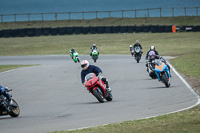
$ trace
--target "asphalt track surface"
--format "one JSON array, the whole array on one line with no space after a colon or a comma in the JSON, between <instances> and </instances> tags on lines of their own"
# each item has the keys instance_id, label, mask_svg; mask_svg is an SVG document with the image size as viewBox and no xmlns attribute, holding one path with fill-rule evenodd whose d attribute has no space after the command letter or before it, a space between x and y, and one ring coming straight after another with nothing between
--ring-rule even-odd
<instances>
[{"instance_id":1,"label":"asphalt track surface","mask_svg":"<svg viewBox=\"0 0 200 133\"><path fill-rule=\"evenodd\" d=\"M80 76L81 68L79 63L74 63L69 55L52 55L48 56L0 56L0 65L23 64L40 64L37 66L26 67L0 73L0 77L1 85L9 87L13 89L12 93L14 98L19 104L21 111L20 117L12 118L9 116L0 116L0 133L40 133L81 128L130 120L141 119L178 111L196 105L199 101L198 96L187 87L173 71L172 72L171 86L167 88L157 80L152 80L146 71L144 57L139 64L129 55L100 55L100 57L95 64L89 56L80 55L80 60L87 59L92 64L99 66L103 71L104 76L109 79L109 83L113 94L113 101L103 103L99 103L95 97L91 95L81 83Z\"/></svg>"}]
</instances>

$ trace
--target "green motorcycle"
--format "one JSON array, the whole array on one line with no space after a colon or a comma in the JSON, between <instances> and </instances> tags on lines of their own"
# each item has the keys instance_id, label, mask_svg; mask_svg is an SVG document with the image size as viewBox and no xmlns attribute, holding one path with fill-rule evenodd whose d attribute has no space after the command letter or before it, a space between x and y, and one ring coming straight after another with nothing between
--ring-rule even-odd
<instances>
[{"instance_id":1,"label":"green motorcycle","mask_svg":"<svg viewBox=\"0 0 200 133\"><path fill-rule=\"evenodd\" d=\"M98 58L98 54L99 55L97 50L95 48L92 52L92 58L94 61L95 63Z\"/></svg>"},{"instance_id":2,"label":"green motorcycle","mask_svg":"<svg viewBox=\"0 0 200 133\"><path fill-rule=\"evenodd\" d=\"M71 56L75 63L80 62L80 60L78 56L79 56L79 53L78 52L74 52L72 56L71 54Z\"/></svg>"}]
</instances>

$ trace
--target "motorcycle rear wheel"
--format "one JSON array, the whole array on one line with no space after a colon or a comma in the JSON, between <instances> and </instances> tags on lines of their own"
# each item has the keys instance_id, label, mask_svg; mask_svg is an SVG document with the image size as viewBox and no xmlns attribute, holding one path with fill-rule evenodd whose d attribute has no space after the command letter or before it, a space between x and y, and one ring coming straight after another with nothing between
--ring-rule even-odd
<instances>
[{"instance_id":1,"label":"motorcycle rear wheel","mask_svg":"<svg viewBox=\"0 0 200 133\"><path fill-rule=\"evenodd\" d=\"M93 93L94 95L100 103L104 103L103 93L101 91L100 93L98 89L95 89L94 91L93 89Z\"/></svg>"}]
</instances>

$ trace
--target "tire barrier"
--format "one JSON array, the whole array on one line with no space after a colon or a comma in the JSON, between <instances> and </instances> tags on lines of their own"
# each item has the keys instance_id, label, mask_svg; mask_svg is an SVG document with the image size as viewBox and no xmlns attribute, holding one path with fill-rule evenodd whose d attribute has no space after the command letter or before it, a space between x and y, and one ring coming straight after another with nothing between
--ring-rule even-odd
<instances>
[{"instance_id":1,"label":"tire barrier","mask_svg":"<svg viewBox=\"0 0 200 133\"><path fill-rule=\"evenodd\" d=\"M58 27L58 34L61 35L65 35L66 33L66 32L65 28L61 27Z\"/></svg>"},{"instance_id":2,"label":"tire barrier","mask_svg":"<svg viewBox=\"0 0 200 133\"><path fill-rule=\"evenodd\" d=\"M13 29L15 30L10 30L10 36L13 37L17 37L18 35L18 29Z\"/></svg>"},{"instance_id":3,"label":"tire barrier","mask_svg":"<svg viewBox=\"0 0 200 133\"><path fill-rule=\"evenodd\" d=\"M138 32L143 32L143 26L136 26L135 28L135 32L140 33Z\"/></svg>"},{"instance_id":4,"label":"tire barrier","mask_svg":"<svg viewBox=\"0 0 200 133\"><path fill-rule=\"evenodd\" d=\"M100 26L98 27L97 28L97 33L100 34L105 33L105 27L104 26Z\"/></svg>"},{"instance_id":5,"label":"tire barrier","mask_svg":"<svg viewBox=\"0 0 200 133\"><path fill-rule=\"evenodd\" d=\"M7 38L10 37L10 29L8 30L3 30L3 37Z\"/></svg>"},{"instance_id":6,"label":"tire barrier","mask_svg":"<svg viewBox=\"0 0 200 133\"><path fill-rule=\"evenodd\" d=\"M83 27L82 30L83 35L84 34L88 34L90 31L90 27Z\"/></svg>"},{"instance_id":7,"label":"tire barrier","mask_svg":"<svg viewBox=\"0 0 200 133\"><path fill-rule=\"evenodd\" d=\"M112 29L112 33L119 33L120 31L120 26L113 26Z\"/></svg>"},{"instance_id":8,"label":"tire barrier","mask_svg":"<svg viewBox=\"0 0 200 133\"><path fill-rule=\"evenodd\" d=\"M136 32L135 31L135 26L128 26L127 32L130 33Z\"/></svg>"},{"instance_id":9,"label":"tire barrier","mask_svg":"<svg viewBox=\"0 0 200 133\"><path fill-rule=\"evenodd\" d=\"M110 26L106 26L105 29L105 33L112 33L112 27Z\"/></svg>"},{"instance_id":10,"label":"tire barrier","mask_svg":"<svg viewBox=\"0 0 200 133\"><path fill-rule=\"evenodd\" d=\"M19 33L18 36L20 37L24 37L28 34L26 34L26 29L19 29L18 32Z\"/></svg>"},{"instance_id":11,"label":"tire barrier","mask_svg":"<svg viewBox=\"0 0 200 133\"><path fill-rule=\"evenodd\" d=\"M97 32L97 27L90 27L90 33L92 34L96 34Z\"/></svg>"},{"instance_id":12,"label":"tire barrier","mask_svg":"<svg viewBox=\"0 0 200 133\"><path fill-rule=\"evenodd\" d=\"M67 27L66 30L66 34L70 35L74 33L74 27Z\"/></svg>"},{"instance_id":13,"label":"tire barrier","mask_svg":"<svg viewBox=\"0 0 200 133\"><path fill-rule=\"evenodd\" d=\"M82 27L74 27L74 33L77 34L81 34L82 32Z\"/></svg>"},{"instance_id":14,"label":"tire barrier","mask_svg":"<svg viewBox=\"0 0 200 133\"><path fill-rule=\"evenodd\" d=\"M35 29L35 36L41 36L42 34L42 28L39 28Z\"/></svg>"},{"instance_id":15,"label":"tire barrier","mask_svg":"<svg viewBox=\"0 0 200 133\"><path fill-rule=\"evenodd\" d=\"M50 34L53 35L57 35L58 33L58 29L56 28L51 28L50 30Z\"/></svg>"},{"instance_id":16,"label":"tire barrier","mask_svg":"<svg viewBox=\"0 0 200 133\"><path fill-rule=\"evenodd\" d=\"M150 32L151 26L147 25L148 26L143 26L143 32Z\"/></svg>"},{"instance_id":17,"label":"tire barrier","mask_svg":"<svg viewBox=\"0 0 200 133\"><path fill-rule=\"evenodd\" d=\"M42 30L42 34L46 36L50 34L50 32L51 28L43 28Z\"/></svg>"},{"instance_id":18,"label":"tire barrier","mask_svg":"<svg viewBox=\"0 0 200 133\"><path fill-rule=\"evenodd\" d=\"M128 29L127 27L129 26L120 26L120 33L127 33Z\"/></svg>"},{"instance_id":19,"label":"tire barrier","mask_svg":"<svg viewBox=\"0 0 200 133\"><path fill-rule=\"evenodd\" d=\"M6 37L4 38L13 37L23 37L27 36L29 37L45 35L45 36L50 35L60 35L83 34L87 34L89 33L94 34L113 33L131 33L138 32L136 33L145 32L159 33L168 32L172 32L172 25L168 26L162 25L144 25L142 26L99 26L79 27L69 27L45 28L35 28L15 29L8 29L0 30L0 37ZM196 25L194 26L174 26L177 28L174 30L181 32L185 31L186 32L200 32L200 25Z\"/></svg>"}]
</instances>

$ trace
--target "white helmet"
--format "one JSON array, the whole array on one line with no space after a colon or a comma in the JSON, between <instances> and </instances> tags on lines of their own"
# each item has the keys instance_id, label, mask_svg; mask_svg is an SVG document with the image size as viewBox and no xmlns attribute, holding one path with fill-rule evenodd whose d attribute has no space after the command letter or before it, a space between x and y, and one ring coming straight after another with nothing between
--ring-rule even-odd
<instances>
[{"instance_id":1,"label":"white helmet","mask_svg":"<svg viewBox=\"0 0 200 133\"><path fill-rule=\"evenodd\" d=\"M96 44L93 44L93 47L96 47Z\"/></svg>"},{"instance_id":2,"label":"white helmet","mask_svg":"<svg viewBox=\"0 0 200 133\"><path fill-rule=\"evenodd\" d=\"M136 39L136 44L139 43L138 39L137 41Z\"/></svg>"},{"instance_id":3,"label":"white helmet","mask_svg":"<svg viewBox=\"0 0 200 133\"><path fill-rule=\"evenodd\" d=\"M129 48L130 46L130 48L134 46L130 45Z\"/></svg>"},{"instance_id":4,"label":"white helmet","mask_svg":"<svg viewBox=\"0 0 200 133\"><path fill-rule=\"evenodd\" d=\"M87 60L83 60L81 63L81 66L82 70L86 70L89 66L89 62Z\"/></svg>"},{"instance_id":5,"label":"white helmet","mask_svg":"<svg viewBox=\"0 0 200 133\"><path fill-rule=\"evenodd\" d=\"M151 46L150 49L151 50L155 51L153 50L155 50L155 46Z\"/></svg>"}]
</instances>

